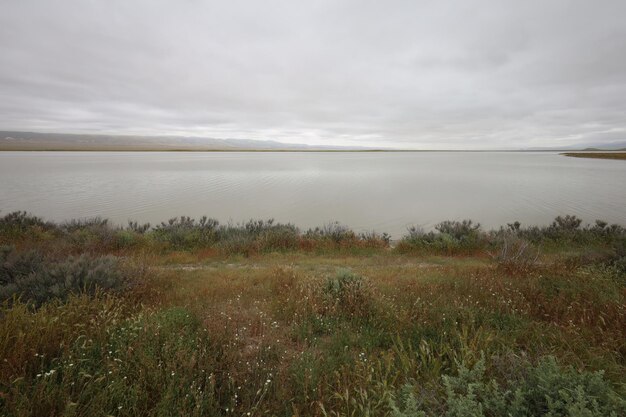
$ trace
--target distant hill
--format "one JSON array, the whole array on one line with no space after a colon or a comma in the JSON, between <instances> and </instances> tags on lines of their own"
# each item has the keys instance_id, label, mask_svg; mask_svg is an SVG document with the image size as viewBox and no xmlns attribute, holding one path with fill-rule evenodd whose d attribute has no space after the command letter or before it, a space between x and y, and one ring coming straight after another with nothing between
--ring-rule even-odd
<instances>
[{"instance_id":1,"label":"distant hill","mask_svg":"<svg viewBox=\"0 0 626 417\"><path fill-rule=\"evenodd\" d=\"M580 150L583 151L588 151L586 152L595 151L608 151L606 150L615 151L626 151L626 147L624 148L606 148L602 149L594 147L589 147L591 148L587 148Z\"/></svg>"},{"instance_id":2,"label":"distant hill","mask_svg":"<svg viewBox=\"0 0 626 417\"><path fill-rule=\"evenodd\" d=\"M219 139L206 137L176 136L111 135L92 134L46 133L32 132L0 131L0 151L16 150L89 151L239 151L253 150L264 151L289 151L342 150L369 151L374 150L403 151L401 149L362 147L328 146L319 145L291 144L270 140L230 139ZM600 144L585 148L581 145L574 146L552 147L538 147L518 149L520 151L626 151L626 142L616 142L614 143ZM406 149L412 151L420 151L417 149Z\"/></svg>"},{"instance_id":3,"label":"distant hill","mask_svg":"<svg viewBox=\"0 0 626 417\"><path fill-rule=\"evenodd\" d=\"M66 150L105 151L122 150L189 151L212 151L223 150L227 151L250 150L367 150L372 148L358 147L320 146L311 146L303 144L290 144L269 140L227 139L220 139L200 137L168 136L111 135L48 133L0 131L0 150Z\"/></svg>"}]
</instances>

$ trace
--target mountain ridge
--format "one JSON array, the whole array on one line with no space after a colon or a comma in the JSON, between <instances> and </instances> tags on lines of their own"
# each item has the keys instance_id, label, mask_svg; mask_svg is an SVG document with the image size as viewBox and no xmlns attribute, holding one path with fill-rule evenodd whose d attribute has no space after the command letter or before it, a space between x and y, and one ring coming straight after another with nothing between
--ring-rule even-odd
<instances>
[{"instance_id":1,"label":"mountain ridge","mask_svg":"<svg viewBox=\"0 0 626 417\"><path fill-rule=\"evenodd\" d=\"M221 139L209 137L166 135L153 136L147 135L82 134L72 133L55 133L12 131L0 131L0 151L159 151L391 151L437 151L430 149L399 149L379 147L293 144L270 140L258 140L231 138ZM626 151L626 141L591 146L587 144L556 147L534 147L530 148L466 150L467 151L585 151Z\"/></svg>"},{"instance_id":2,"label":"mountain ridge","mask_svg":"<svg viewBox=\"0 0 626 417\"><path fill-rule=\"evenodd\" d=\"M51 133L8 131L0 131L0 150L83 150L87 151L98 150L142 150L165 151L217 151L240 150L371 150L379 148L291 144L272 140L259 140L228 138L222 139L203 137L165 135L161 136L137 135L83 134L67 133Z\"/></svg>"}]
</instances>

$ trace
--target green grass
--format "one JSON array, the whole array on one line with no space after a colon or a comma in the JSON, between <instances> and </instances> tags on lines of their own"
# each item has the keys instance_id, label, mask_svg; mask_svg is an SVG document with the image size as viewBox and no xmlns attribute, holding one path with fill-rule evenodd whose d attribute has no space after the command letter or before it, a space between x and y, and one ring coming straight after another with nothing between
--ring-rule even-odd
<instances>
[{"instance_id":1,"label":"green grass","mask_svg":"<svg viewBox=\"0 0 626 417\"><path fill-rule=\"evenodd\" d=\"M368 244L344 231L333 234L341 241L316 237L318 246L298 245L285 250L223 251L219 240L189 246L165 243L147 231L117 230L97 222L63 227L16 215L4 224L4 242L15 246L4 264L2 287L15 275L28 275L30 266L56 265L86 251L92 260L104 255L118 260L109 267L116 278L126 280L126 285L109 289L75 288L58 296L31 299L28 291L17 294L0 307L0 414L9 416L70 415L119 416L226 415L281 416L529 416L618 416L626 414L626 290L623 230L597 226L582 227L574 218L562 219L550 227L509 232L482 232L478 240L463 238L477 231L447 224L445 233L457 240L452 246L423 248L440 237L413 236L415 246L400 248ZM520 249L518 238L541 250L529 258L513 256ZM132 235L133 244L119 247L117 234ZM266 228L251 228L246 238L261 235Z\"/></svg>"}]
</instances>

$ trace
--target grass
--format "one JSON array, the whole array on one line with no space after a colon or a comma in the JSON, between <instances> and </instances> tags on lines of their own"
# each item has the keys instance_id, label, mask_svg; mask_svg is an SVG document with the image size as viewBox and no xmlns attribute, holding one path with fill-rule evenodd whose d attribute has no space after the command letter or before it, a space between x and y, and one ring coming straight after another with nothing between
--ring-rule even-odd
<instances>
[{"instance_id":1,"label":"grass","mask_svg":"<svg viewBox=\"0 0 626 417\"><path fill-rule=\"evenodd\" d=\"M393 248L382 236L362 236L334 224L303 232L292 226L257 221L237 226L185 220L173 232L133 225L119 230L100 220L56 225L23 213L0 218L0 236L6 248L1 286L8 286L9 277L31 277L51 265L61 272L69 256L84 256L100 272L103 258L117 283L122 278L127 285L101 288L68 286L68 292L32 299L29 290L11 294L0 310L0 414L12 416L64 415L349 416L609 416L626 414L626 274L624 229L599 222L585 227L576 217L562 217L546 227L524 227L515 223L496 231L484 231L472 222L443 222L433 234L414 230Z\"/></svg>"},{"instance_id":2,"label":"grass","mask_svg":"<svg viewBox=\"0 0 626 417\"><path fill-rule=\"evenodd\" d=\"M626 152L573 152L569 153L565 153L562 155L573 157L588 158L611 159L626 160Z\"/></svg>"}]
</instances>

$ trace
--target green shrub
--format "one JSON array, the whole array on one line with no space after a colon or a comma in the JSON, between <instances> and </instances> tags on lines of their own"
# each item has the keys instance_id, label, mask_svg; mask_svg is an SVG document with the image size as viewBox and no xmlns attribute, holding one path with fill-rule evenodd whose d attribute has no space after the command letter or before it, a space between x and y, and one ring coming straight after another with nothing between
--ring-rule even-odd
<instances>
[{"instance_id":1,"label":"green shrub","mask_svg":"<svg viewBox=\"0 0 626 417\"><path fill-rule=\"evenodd\" d=\"M46 232L53 233L57 230L57 226L53 223L45 221L39 217L30 214L24 211L15 211L0 217L0 244L3 240L7 243L12 240L36 236Z\"/></svg>"},{"instance_id":2,"label":"green shrub","mask_svg":"<svg viewBox=\"0 0 626 417\"><path fill-rule=\"evenodd\" d=\"M176 217L171 219L167 222L163 222L155 227L153 234L156 239L162 241L169 243L172 247L181 249L190 247L205 246L216 242L219 238L219 221L204 216L198 221L190 217L182 216L180 218Z\"/></svg>"},{"instance_id":3,"label":"green shrub","mask_svg":"<svg viewBox=\"0 0 626 417\"><path fill-rule=\"evenodd\" d=\"M254 236L258 236L262 233L275 227L281 225L274 225L274 219L270 219L266 221L264 220L255 220L251 219L242 226L238 226L238 228L243 229L246 233Z\"/></svg>"},{"instance_id":4,"label":"green shrub","mask_svg":"<svg viewBox=\"0 0 626 417\"><path fill-rule=\"evenodd\" d=\"M337 222L326 223L324 226L308 229L304 236L307 238L318 240L328 240L338 244L343 242L356 240L357 238L356 234L349 228Z\"/></svg>"},{"instance_id":5,"label":"green shrub","mask_svg":"<svg viewBox=\"0 0 626 417\"><path fill-rule=\"evenodd\" d=\"M580 244L591 243L611 243L622 238L626 235L626 229L616 224L609 225L606 221L596 220L594 225L590 225L582 226L582 220L575 216L567 215L565 216L559 216L548 226L539 226L521 227L521 223L517 222L508 225L506 229L501 228L499 232L493 233L513 233L536 244L548 241L560 243L576 243Z\"/></svg>"},{"instance_id":6,"label":"green shrub","mask_svg":"<svg viewBox=\"0 0 626 417\"><path fill-rule=\"evenodd\" d=\"M25 211L15 211L0 217L0 231L6 232L9 231L23 232L32 227L49 228L54 228L54 224L46 221Z\"/></svg>"},{"instance_id":7,"label":"green shrub","mask_svg":"<svg viewBox=\"0 0 626 417\"><path fill-rule=\"evenodd\" d=\"M259 243L259 246L262 251L277 251L294 250L298 248L299 244L299 235L298 230L295 226L289 225L277 225L273 227L265 230L260 233L257 239Z\"/></svg>"},{"instance_id":8,"label":"green shrub","mask_svg":"<svg viewBox=\"0 0 626 417\"><path fill-rule=\"evenodd\" d=\"M104 219L100 217L94 217L92 218L78 219L74 219L64 222L60 226L61 230L71 233L78 230L91 229L110 228L109 219Z\"/></svg>"},{"instance_id":9,"label":"green shrub","mask_svg":"<svg viewBox=\"0 0 626 417\"><path fill-rule=\"evenodd\" d=\"M98 217L84 219L72 220L62 223L59 227L63 234L65 241L69 243L83 252L88 251L99 251L116 248L116 229L110 225L109 220Z\"/></svg>"},{"instance_id":10,"label":"green shrub","mask_svg":"<svg viewBox=\"0 0 626 417\"><path fill-rule=\"evenodd\" d=\"M391 240L391 236L386 233L379 233L372 231L370 232L365 232L359 233L358 237L359 241L364 242L366 246L373 247L382 247L384 248L389 247Z\"/></svg>"},{"instance_id":11,"label":"green shrub","mask_svg":"<svg viewBox=\"0 0 626 417\"><path fill-rule=\"evenodd\" d=\"M299 231L294 225L288 224L274 223L273 219L267 220L251 220L243 224L232 225L224 226L220 229L218 246L220 250L228 254L242 254L247 256L255 253L276 251L293 250L297 249L299 245Z\"/></svg>"},{"instance_id":12,"label":"green shrub","mask_svg":"<svg viewBox=\"0 0 626 417\"><path fill-rule=\"evenodd\" d=\"M238 254L248 256L253 254L259 252L259 248L254 238L250 235L240 230L228 232L228 236L218 242L217 247L223 253L231 255Z\"/></svg>"},{"instance_id":13,"label":"green shrub","mask_svg":"<svg viewBox=\"0 0 626 417\"><path fill-rule=\"evenodd\" d=\"M338 299L342 301L353 292L359 292L363 287L363 283L364 279L360 276L355 274L348 269L340 269L334 276L327 279L323 290L324 294L334 299Z\"/></svg>"},{"instance_id":14,"label":"green shrub","mask_svg":"<svg viewBox=\"0 0 626 417\"><path fill-rule=\"evenodd\" d=\"M138 234L143 234L147 232L150 228L150 223L140 224L138 222L134 221L129 221L126 230L131 231Z\"/></svg>"},{"instance_id":15,"label":"green shrub","mask_svg":"<svg viewBox=\"0 0 626 417\"><path fill-rule=\"evenodd\" d=\"M414 386L410 384L405 384L399 391L397 395L390 401L391 417L427 417L427 414L421 409L421 402L419 402L414 392Z\"/></svg>"},{"instance_id":16,"label":"green shrub","mask_svg":"<svg viewBox=\"0 0 626 417\"><path fill-rule=\"evenodd\" d=\"M574 231L578 229L582 223L581 219L575 216L571 215L567 215L563 217L561 216L556 217L552 224L551 224L550 228L558 232L570 232Z\"/></svg>"},{"instance_id":17,"label":"green shrub","mask_svg":"<svg viewBox=\"0 0 626 417\"><path fill-rule=\"evenodd\" d=\"M468 240L474 238L480 231L480 223L473 224L472 220L465 220L461 221L444 221L435 226L436 230L443 234L446 234L451 236L455 239L460 241L464 240Z\"/></svg>"},{"instance_id":18,"label":"green shrub","mask_svg":"<svg viewBox=\"0 0 626 417\"><path fill-rule=\"evenodd\" d=\"M137 245L140 240L144 237L144 235L129 229L125 229L123 230L117 230L115 233L115 241L114 246L120 249L129 248Z\"/></svg>"},{"instance_id":19,"label":"green shrub","mask_svg":"<svg viewBox=\"0 0 626 417\"><path fill-rule=\"evenodd\" d=\"M32 302L38 306L51 299L65 299L71 294L81 293L94 294L98 289L105 290L119 290L125 287L127 282L118 266L117 258L108 256L94 258L84 255L77 257L72 256L63 261L55 262L46 260L36 252L15 253L14 249L5 247L0 252L0 301L10 301L15 298L19 298L23 301Z\"/></svg>"},{"instance_id":20,"label":"green shrub","mask_svg":"<svg viewBox=\"0 0 626 417\"><path fill-rule=\"evenodd\" d=\"M575 216L567 215L558 217L548 226L538 226L522 227L521 222L510 223L498 230L487 232L482 231L479 224L474 224L471 220L455 221L444 221L435 226L435 231L425 232L419 227L414 226L409 228L407 233L396 246L400 252L408 252L416 250L447 254L464 253L480 250L503 250L505 245L508 254L497 255L502 258L509 258L511 254L511 243L516 240L517 249L524 247L519 256L513 256L518 265L523 257L531 261L534 256L535 247L544 243L585 245L590 244L611 245L626 238L626 229L616 224L611 225L598 219L593 226L582 226L582 220ZM530 244L521 243L526 241Z\"/></svg>"},{"instance_id":21,"label":"green shrub","mask_svg":"<svg viewBox=\"0 0 626 417\"><path fill-rule=\"evenodd\" d=\"M0 247L0 285L5 286L24 276L41 271L44 265L44 256L39 252L34 250L23 252L16 251L14 246L6 245Z\"/></svg>"},{"instance_id":22,"label":"green shrub","mask_svg":"<svg viewBox=\"0 0 626 417\"><path fill-rule=\"evenodd\" d=\"M463 365L459 366L456 376L444 375L442 379L445 390L444 408L448 417L480 417L501 416L520 417L533 416L556 417L588 417L619 416L626 412L626 402L603 377L603 372L579 372L570 367L560 367L553 356L542 358L536 366L527 365L523 378L507 380L501 387L494 379L487 377L485 359L481 358L471 369ZM427 415L414 386L408 385L403 388L391 403L391 408L397 417L422 416Z\"/></svg>"},{"instance_id":23,"label":"green shrub","mask_svg":"<svg viewBox=\"0 0 626 417\"><path fill-rule=\"evenodd\" d=\"M475 224L470 220L464 220L462 221L445 221L438 224L435 227L436 232L425 232L419 227L415 226L408 228L408 234L404 236L398 246L400 251L408 251L418 249L436 252L452 253L473 251L484 247L488 244L487 234L481 231L480 224Z\"/></svg>"}]
</instances>

